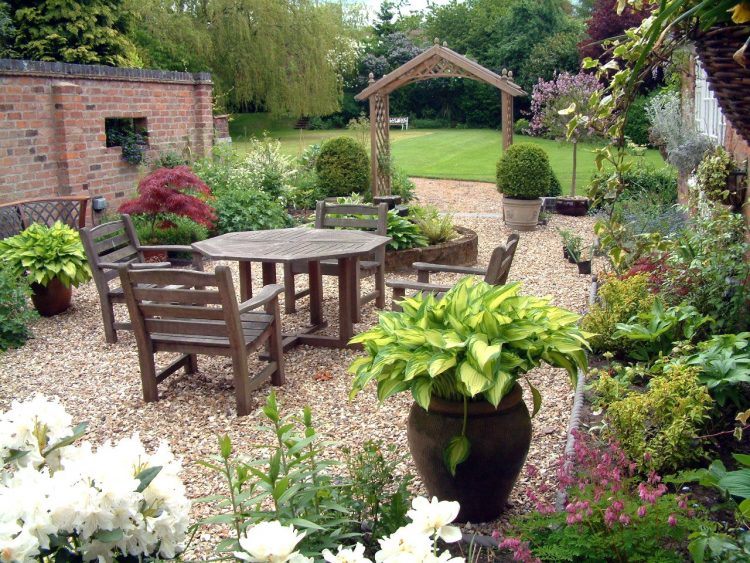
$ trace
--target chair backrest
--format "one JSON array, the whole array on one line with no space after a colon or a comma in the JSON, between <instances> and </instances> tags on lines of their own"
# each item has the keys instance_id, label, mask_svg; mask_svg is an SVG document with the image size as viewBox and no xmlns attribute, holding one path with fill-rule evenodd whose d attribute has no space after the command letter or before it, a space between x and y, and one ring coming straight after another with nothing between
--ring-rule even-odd
<instances>
[{"instance_id":1,"label":"chair backrest","mask_svg":"<svg viewBox=\"0 0 750 563\"><path fill-rule=\"evenodd\" d=\"M518 243L519 239L519 235L514 233L509 236L505 244L495 248L491 256L485 277L485 282L494 285L502 285L506 283Z\"/></svg>"},{"instance_id":2,"label":"chair backrest","mask_svg":"<svg viewBox=\"0 0 750 563\"><path fill-rule=\"evenodd\" d=\"M373 231L376 235L387 236L388 212L388 203L381 203L377 205L359 204L338 204L323 200L317 202L316 209L315 228L346 228ZM369 256L379 262L384 263L385 257L385 248L383 245Z\"/></svg>"},{"instance_id":3,"label":"chair backrest","mask_svg":"<svg viewBox=\"0 0 750 563\"><path fill-rule=\"evenodd\" d=\"M120 219L93 227L82 228L80 232L81 238L95 282L99 285L101 279L106 282L118 276L117 270L111 269L102 271L100 263L128 264L134 262L143 262L144 258L141 251L137 233L131 219L128 215L123 214Z\"/></svg>"},{"instance_id":4,"label":"chair backrest","mask_svg":"<svg viewBox=\"0 0 750 563\"><path fill-rule=\"evenodd\" d=\"M387 222L388 206L386 202L377 205L359 204L337 204L322 200L317 202L316 209L315 228L347 228L373 231L379 235L385 236L387 232Z\"/></svg>"},{"instance_id":5,"label":"chair backrest","mask_svg":"<svg viewBox=\"0 0 750 563\"><path fill-rule=\"evenodd\" d=\"M230 346L239 346L243 343L241 322L230 269L226 266L217 266L215 273L176 269L134 269L124 265L119 272L135 335L141 345L150 341L153 334L172 335L170 342L176 345L183 343L197 343L215 338L229 338Z\"/></svg>"}]
</instances>

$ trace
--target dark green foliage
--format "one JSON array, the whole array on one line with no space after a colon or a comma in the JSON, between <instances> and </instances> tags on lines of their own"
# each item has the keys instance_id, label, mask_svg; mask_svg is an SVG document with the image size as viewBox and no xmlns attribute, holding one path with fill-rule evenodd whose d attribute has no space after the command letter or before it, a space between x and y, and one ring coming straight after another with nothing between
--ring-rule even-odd
<instances>
[{"instance_id":1,"label":"dark green foliage","mask_svg":"<svg viewBox=\"0 0 750 563\"><path fill-rule=\"evenodd\" d=\"M508 148L497 164L497 186L499 191L509 198L524 199L533 199L548 195L552 174L548 157L545 151L537 145L529 143L517 143Z\"/></svg>"},{"instance_id":2,"label":"dark green foliage","mask_svg":"<svg viewBox=\"0 0 750 563\"><path fill-rule=\"evenodd\" d=\"M414 197L416 186L402 169L397 166L391 166L391 191L392 195L397 195L402 197L402 203L406 204L411 201Z\"/></svg>"},{"instance_id":3,"label":"dark green foliage","mask_svg":"<svg viewBox=\"0 0 750 563\"><path fill-rule=\"evenodd\" d=\"M288 227L292 224L291 219L279 201L268 194L259 190L247 189L229 189L221 192L217 197L214 203L216 213L218 217L217 228L220 233L272 229Z\"/></svg>"},{"instance_id":4,"label":"dark green foliage","mask_svg":"<svg viewBox=\"0 0 750 563\"><path fill-rule=\"evenodd\" d=\"M68 0L64 2L56 0L9 0L13 23L16 29L15 40L15 49L19 57L36 60L88 64L100 64L112 66L140 66L134 47L127 37L133 23L133 17L128 4L125 0Z\"/></svg>"},{"instance_id":5,"label":"dark green foliage","mask_svg":"<svg viewBox=\"0 0 750 563\"><path fill-rule=\"evenodd\" d=\"M371 544L376 544L375 540L390 535L402 526L407 524L406 513L410 507L410 495L408 489L413 479L411 474L400 476L396 473L400 462L395 445L385 446L379 442L368 440L355 452L348 448L344 448L349 484L342 490L348 505L354 510L356 521L365 522L371 526Z\"/></svg>"},{"instance_id":6,"label":"dark green foliage","mask_svg":"<svg viewBox=\"0 0 750 563\"><path fill-rule=\"evenodd\" d=\"M547 194L548 197L557 197L562 195L562 187L558 177L551 169L550 181L550 185L549 190Z\"/></svg>"},{"instance_id":7,"label":"dark green foliage","mask_svg":"<svg viewBox=\"0 0 750 563\"><path fill-rule=\"evenodd\" d=\"M668 166L658 168L651 165L640 165L636 164L623 173L622 178L624 189L622 199L641 199L646 198L652 202L665 205L674 205L677 201L677 192L678 186L676 169ZM611 173L605 172L596 172L591 178L588 190L604 191Z\"/></svg>"},{"instance_id":8,"label":"dark green foliage","mask_svg":"<svg viewBox=\"0 0 750 563\"><path fill-rule=\"evenodd\" d=\"M387 236L392 238L391 242L388 244L388 248L395 250L400 250L418 247L423 247L428 245L428 240L422 233L418 226L407 218L400 216L391 210L388 214L388 223Z\"/></svg>"},{"instance_id":9,"label":"dark green foliage","mask_svg":"<svg viewBox=\"0 0 750 563\"><path fill-rule=\"evenodd\" d=\"M318 185L322 193L329 197L344 197L353 193L360 194L366 194L370 187L370 169L369 158L364 148L354 140L348 137L337 137L324 142L316 162L316 169L318 176Z\"/></svg>"},{"instance_id":10,"label":"dark green foliage","mask_svg":"<svg viewBox=\"0 0 750 563\"><path fill-rule=\"evenodd\" d=\"M450 121L446 119L440 118L416 118L409 121L410 128L419 129L437 129L446 128L450 127Z\"/></svg>"},{"instance_id":11,"label":"dark green foliage","mask_svg":"<svg viewBox=\"0 0 750 563\"><path fill-rule=\"evenodd\" d=\"M514 134L519 135L524 135L528 134L529 120L524 118L520 118L515 121L514 126Z\"/></svg>"},{"instance_id":12,"label":"dark green foliage","mask_svg":"<svg viewBox=\"0 0 750 563\"><path fill-rule=\"evenodd\" d=\"M4 1L0 1L0 58L14 58L16 54L14 47L16 30L11 17L9 5Z\"/></svg>"},{"instance_id":13,"label":"dark green foliage","mask_svg":"<svg viewBox=\"0 0 750 563\"><path fill-rule=\"evenodd\" d=\"M645 146L651 144L649 137L650 121L646 109L647 106L651 100L653 96L644 96L643 95L635 98L628 110L623 134L635 144Z\"/></svg>"},{"instance_id":14,"label":"dark green foliage","mask_svg":"<svg viewBox=\"0 0 750 563\"><path fill-rule=\"evenodd\" d=\"M10 348L21 346L32 335L27 324L37 316L29 304L30 288L28 281L0 265L0 351L4 351Z\"/></svg>"},{"instance_id":15,"label":"dark green foliage","mask_svg":"<svg viewBox=\"0 0 750 563\"><path fill-rule=\"evenodd\" d=\"M209 237L209 230L204 226L199 224L187 217L175 215L167 215L152 228L152 219L146 216L137 214L130 216L133 220L140 242L146 244L190 245L194 242L204 240Z\"/></svg>"},{"instance_id":16,"label":"dark green foliage","mask_svg":"<svg viewBox=\"0 0 750 563\"><path fill-rule=\"evenodd\" d=\"M152 169L165 168L174 168L178 166L190 164L185 157L174 151L167 151L165 152L160 152L157 157L149 161L149 165Z\"/></svg>"},{"instance_id":17,"label":"dark green foliage","mask_svg":"<svg viewBox=\"0 0 750 563\"><path fill-rule=\"evenodd\" d=\"M538 79L551 80L556 73L564 72L577 73L580 68L580 62L578 50L578 44L584 36L583 26L576 21L572 26L574 29L562 31L551 35L535 45L531 50L521 70L522 76L531 84L535 83Z\"/></svg>"},{"instance_id":18,"label":"dark green foliage","mask_svg":"<svg viewBox=\"0 0 750 563\"><path fill-rule=\"evenodd\" d=\"M287 206L294 209L303 209L310 210L315 209L317 201L324 199L325 195L319 190L317 175L314 169L300 169L292 179L290 188L285 195L285 198Z\"/></svg>"}]
</instances>

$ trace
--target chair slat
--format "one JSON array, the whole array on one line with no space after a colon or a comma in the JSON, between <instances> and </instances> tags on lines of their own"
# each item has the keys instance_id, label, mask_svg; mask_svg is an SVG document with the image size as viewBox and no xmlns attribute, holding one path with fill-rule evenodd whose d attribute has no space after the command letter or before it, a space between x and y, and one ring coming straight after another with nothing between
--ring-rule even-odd
<instances>
[{"instance_id":1,"label":"chair slat","mask_svg":"<svg viewBox=\"0 0 750 563\"><path fill-rule=\"evenodd\" d=\"M189 270L162 268L156 268L154 269L130 270L130 277L135 284L141 284L161 286L172 285L190 287L216 287L216 276L212 273L200 272Z\"/></svg>"},{"instance_id":2,"label":"chair slat","mask_svg":"<svg viewBox=\"0 0 750 563\"><path fill-rule=\"evenodd\" d=\"M124 226L122 221L114 221L100 225L91 228L89 231L92 239L96 240L101 237L109 235L118 231L124 230Z\"/></svg>"},{"instance_id":3,"label":"chair slat","mask_svg":"<svg viewBox=\"0 0 750 563\"><path fill-rule=\"evenodd\" d=\"M154 317L187 319L206 320L224 320L225 316L222 308L210 308L206 306L179 305L167 304L163 303L141 302L139 307L144 317L149 318ZM169 292L162 292L165 294Z\"/></svg>"},{"instance_id":4,"label":"chair slat","mask_svg":"<svg viewBox=\"0 0 750 563\"><path fill-rule=\"evenodd\" d=\"M373 220L354 218L337 218L325 217L323 221L324 227L340 227L362 229L372 229L374 230L378 228L378 220Z\"/></svg>"},{"instance_id":5,"label":"chair slat","mask_svg":"<svg viewBox=\"0 0 750 563\"><path fill-rule=\"evenodd\" d=\"M219 321L188 319L164 319L146 318L144 321L146 329L153 339L156 333L176 336L193 335L200 335L216 337L224 337L228 338L229 333L225 322Z\"/></svg>"},{"instance_id":6,"label":"chair slat","mask_svg":"<svg viewBox=\"0 0 750 563\"><path fill-rule=\"evenodd\" d=\"M221 304L221 298L218 291L210 290L188 289L170 289L168 297L169 302L174 303L192 305ZM137 300L141 301L146 300L157 301L161 301L165 300L165 290L160 288L134 287L134 294Z\"/></svg>"},{"instance_id":7,"label":"chair slat","mask_svg":"<svg viewBox=\"0 0 750 563\"><path fill-rule=\"evenodd\" d=\"M378 218L378 207L376 206L364 204L334 204L326 203L325 208L327 214L344 214L369 215Z\"/></svg>"},{"instance_id":8,"label":"chair slat","mask_svg":"<svg viewBox=\"0 0 750 563\"><path fill-rule=\"evenodd\" d=\"M138 256L138 250L133 245L129 244L126 246L112 251L112 252L99 254L99 261L112 263L121 262L128 262L133 258Z\"/></svg>"},{"instance_id":9,"label":"chair slat","mask_svg":"<svg viewBox=\"0 0 750 563\"><path fill-rule=\"evenodd\" d=\"M125 231L112 237L99 240L94 243L94 247L97 253L100 254L110 250L116 249L130 243L130 239Z\"/></svg>"}]
</instances>

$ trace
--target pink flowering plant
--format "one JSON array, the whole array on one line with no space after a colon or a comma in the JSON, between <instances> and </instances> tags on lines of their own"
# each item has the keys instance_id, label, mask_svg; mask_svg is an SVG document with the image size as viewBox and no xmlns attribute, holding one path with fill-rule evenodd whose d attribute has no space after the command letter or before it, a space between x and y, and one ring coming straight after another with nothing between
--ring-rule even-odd
<instances>
[{"instance_id":1,"label":"pink flowering plant","mask_svg":"<svg viewBox=\"0 0 750 563\"><path fill-rule=\"evenodd\" d=\"M533 90L531 102L531 110L532 118L529 125L529 132L535 136L542 136L569 140L573 146L573 177L571 189L571 195L575 196L577 153L577 144L594 136L594 130L583 121L571 127L569 124L572 113L587 113L590 106L592 94L601 89L601 84L594 74L582 72L574 75L566 72L555 74L552 80L546 81L540 78Z\"/></svg>"},{"instance_id":2,"label":"pink flowering plant","mask_svg":"<svg viewBox=\"0 0 750 563\"><path fill-rule=\"evenodd\" d=\"M527 563L543 560L607 561L684 561L690 533L712 527L691 505L686 495L670 492L660 475L652 471L644 478L637 473L637 464L627 456L616 442L601 443L587 434L576 432L573 456L561 460L558 470L558 479L565 498L564 511L556 511L542 490L525 492L527 497L535 506L535 512L513 521L513 532L499 542L500 548L511 552L515 560Z\"/></svg>"}]
</instances>

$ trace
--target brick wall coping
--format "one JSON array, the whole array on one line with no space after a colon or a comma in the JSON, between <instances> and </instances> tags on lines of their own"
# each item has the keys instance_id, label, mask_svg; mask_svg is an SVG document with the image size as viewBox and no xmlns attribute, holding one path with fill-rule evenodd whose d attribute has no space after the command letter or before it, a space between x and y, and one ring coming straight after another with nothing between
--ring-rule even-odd
<instances>
[{"instance_id":1,"label":"brick wall coping","mask_svg":"<svg viewBox=\"0 0 750 563\"><path fill-rule=\"evenodd\" d=\"M101 65L86 65L65 63L10 59L0 59L0 76L6 75L39 76L59 78L65 77L101 80L120 81L178 83L198 83L211 84L211 74L207 72L194 73L146 69L113 67Z\"/></svg>"}]
</instances>

